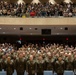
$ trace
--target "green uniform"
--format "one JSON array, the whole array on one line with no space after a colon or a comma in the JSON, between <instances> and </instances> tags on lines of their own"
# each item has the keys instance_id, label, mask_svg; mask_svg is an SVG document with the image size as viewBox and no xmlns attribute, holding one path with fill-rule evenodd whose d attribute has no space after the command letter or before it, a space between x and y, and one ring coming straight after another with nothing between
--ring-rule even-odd
<instances>
[{"instance_id":1,"label":"green uniform","mask_svg":"<svg viewBox=\"0 0 76 75\"><path fill-rule=\"evenodd\" d=\"M27 61L26 68L27 73L28 71L28 75L35 75L36 71L36 62L32 61L28 60L30 61Z\"/></svg>"},{"instance_id":2,"label":"green uniform","mask_svg":"<svg viewBox=\"0 0 76 75\"><path fill-rule=\"evenodd\" d=\"M47 62L47 69L45 70L50 70L54 71L54 63L50 62Z\"/></svg>"},{"instance_id":3,"label":"green uniform","mask_svg":"<svg viewBox=\"0 0 76 75\"><path fill-rule=\"evenodd\" d=\"M2 71L2 60L0 58L0 71Z\"/></svg>"},{"instance_id":4,"label":"green uniform","mask_svg":"<svg viewBox=\"0 0 76 75\"><path fill-rule=\"evenodd\" d=\"M3 68L6 72L6 66L5 61L6 60L2 59L2 70Z\"/></svg>"},{"instance_id":5,"label":"green uniform","mask_svg":"<svg viewBox=\"0 0 76 75\"><path fill-rule=\"evenodd\" d=\"M60 61L56 61L55 66L55 70L57 74L58 75L63 75L64 70L65 66L64 61L58 62Z\"/></svg>"},{"instance_id":6,"label":"green uniform","mask_svg":"<svg viewBox=\"0 0 76 75\"><path fill-rule=\"evenodd\" d=\"M38 61L37 66L37 75L43 75L43 72L45 68L44 67L44 61L42 60L43 61Z\"/></svg>"},{"instance_id":7,"label":"green uniform","mask_svg":"<svg viewBox=\"0 0 76 75\"><path fill-rule=\"evenodd\" d=\"M65 67L66 70L73 70L73 61L68 60L64 62L66 63L64 64L66 64Z\"/></svg>"},{"instance_id":8,"label":"green uniform","mask_svg":"<svg viewBox=\"0 0 76 75\"><path fill-rule=\"evenodd\" d=\"M25 66L24 59L17 59L15 63L16 71L17 71L17 75L24 75L25 70Z\"/></svg>"},{"instance_id":9,"label":"green uniform","mask_svg":"<svg viewBox=\"0 0 76 75\"><path fill-rule=\"evenodd\" d=\"M73 64L74 67L72 68L76 69L76 59L74 59Z\"/></svg>"},{"instance_id":10,"label":"green uniform","mask_svg":"<svg viewBox=\"0 0 76 75\"><path fill-rule=\"evenodd\" d=\"M74 74L76 75L76 59L74 59L73 64Z\"/></svg>"},{"instance_id":11,"label":"green uniform","mask_svg":"<svg viewBox=\"0 0 76 75\"><path fill-rule=\"evenodd\" d=\"M48 57L48 59L46 56L44 64L45 68L45 70L50 70L54 71L54 59L52 59Z\"/></svg>"},{"instance_id":12,"label":"green uniform","mask_svg":"<svg viewBox=\"0 0 76 75\"><path fill-rule=\"evenodd\" d=\"M68 70L73 70L73 62L68 61L67 63L66 61L65 69Z\"/></svg>"},{"instance_id":13,"label":"green uniform","mask_svg":"<svg viewBox=\"0 0 76 75\"><path fill-rule=\"evenodd\" d=\"M6 71L7 75L12 75L14 71L14 63L12 59L10 62L6 61L5 65L6 63Z\"/></svg>"}]
</instances>

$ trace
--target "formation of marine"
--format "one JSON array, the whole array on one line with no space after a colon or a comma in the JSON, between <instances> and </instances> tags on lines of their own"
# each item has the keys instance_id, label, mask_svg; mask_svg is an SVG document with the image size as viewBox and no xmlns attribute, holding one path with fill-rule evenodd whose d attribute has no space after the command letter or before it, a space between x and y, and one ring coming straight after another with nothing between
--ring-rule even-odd
<instances>
[{"instance_id":1,"label":"formation of marine","mask_svg":"<svg viewBox=\"0 0 76 75\"><path fill-rule=\"evenodd\" d=\"M71 70L76 71L76 48L72 46L70 47L67 45L63 46L61 43L61 45L57 44L49 44L42 46L37 45L39 44L33 45L35 44L30 44L26 45L26 44L24 45L20 48L17 50L16 50L13 48L9 50L8 50L9 48L6 49L6 47L0 46L0 72L3 68L7 73L7 75L12 75L14 71L14 69L16 70L17 74L18 75L24 75L25 69L28 75L35 75L37 72L37 75L43 75L43 71L46 70L52 70L52 71L57 73L57 75L63 75L64 70Z\"/></svg>"}]
</instances>

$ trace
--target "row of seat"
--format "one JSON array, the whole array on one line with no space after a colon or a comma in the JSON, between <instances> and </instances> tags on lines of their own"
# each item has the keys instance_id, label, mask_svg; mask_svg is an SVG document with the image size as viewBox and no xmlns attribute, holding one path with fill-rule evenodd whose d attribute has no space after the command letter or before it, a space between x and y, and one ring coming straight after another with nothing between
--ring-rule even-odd
<instances>
[{"instance_id":1,"label":"row of seat","mask_svg":"<svg viewBox=\"0 0 76 75\"><path fill-rule=\"evenodd\" d=\"M63 75L74 75L74 72L73 71L69 71L65 70ZM51 71L44 71L44 75L53 75L57 75L57 73L52 74L54 73Z\"/></svg>"},{"instance_id":2,"label":"row of seat","mask_svg":"<svg viewBox=\"0 0 76 75\"><path fill-rule=\"evenodd\" d=\"M57 73L53 73L53 71L44 71L44 75L57 75ZM64 73L64 75L74 75L74 72L73 71L69 71L65 70ZM0 70L0 75L6 75L6 71L2 70L1 72ZM17 75L16 71L15 69L13 75ZM24 74L24 75L28 75L26 73L26 70Z\"/></svg>"}]
</instances>

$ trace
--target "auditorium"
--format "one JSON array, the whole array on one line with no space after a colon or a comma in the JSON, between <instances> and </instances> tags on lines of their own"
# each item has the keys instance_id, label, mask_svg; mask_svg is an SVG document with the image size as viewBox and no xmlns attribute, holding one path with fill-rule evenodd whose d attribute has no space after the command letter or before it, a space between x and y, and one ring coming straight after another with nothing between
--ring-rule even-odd
<instances>
[{"instance_id":1,"label":"auditorium","mask_svg":"<svg viewBox=\"0 0 76 75\"><path fill-rule=\"evenodd\" d=\"M76 75L76 0L0 0L0 75Z\"/></svg>"}]
</instances>

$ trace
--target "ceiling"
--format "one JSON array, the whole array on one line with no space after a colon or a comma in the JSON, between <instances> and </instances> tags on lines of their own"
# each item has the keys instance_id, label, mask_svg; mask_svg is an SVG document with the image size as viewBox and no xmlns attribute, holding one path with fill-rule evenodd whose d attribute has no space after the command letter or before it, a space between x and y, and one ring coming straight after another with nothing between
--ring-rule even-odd
<instances>
[{"instance_id":1,"label":"ceiling","mask_svg":"<svg viewBox=\"0 0 76 75\"><path fill-rule=\"evenodd\" d=\"M31 25L32 26L25 25L17 26L19 25L15 26L11 25L4 26L6 25L0 25L0 34L7 35L7 34L12 35L42 35L41 32L42 29L51 29L51 34L49 35L76 35L76 26L55 26L51 25L53 26L44 25L46 26L41 26L35 25L37 26L33 25L35 26ZM24 28L22 29L24 30L20 30L20 27ZM69 29L67 30L65 30L66 27Z\"/></svg>"}]
</instances>

